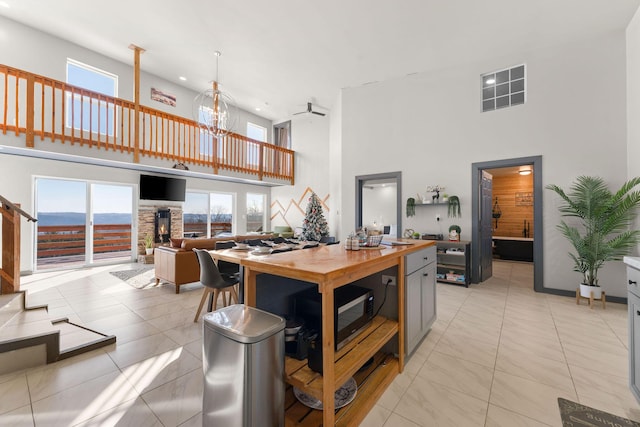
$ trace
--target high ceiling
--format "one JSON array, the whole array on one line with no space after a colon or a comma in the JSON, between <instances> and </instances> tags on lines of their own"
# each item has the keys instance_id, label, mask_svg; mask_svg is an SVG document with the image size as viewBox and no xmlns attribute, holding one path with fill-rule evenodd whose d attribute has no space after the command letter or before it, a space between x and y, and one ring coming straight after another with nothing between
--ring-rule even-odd
<instances>
[{"instance_id":1,"label":"high ceiling","mask_svg":"<svg viewBox=\"0 0 640 427\"><path fill-rule=\"evenodd\" d=\"M120 0L100 1L74 0L0 0L0 14L126 63L132 63L132 53L127 47L132 43L147 50L142 57L142 69L200 92L215 78L215 51L221 51L219 80L224 90L232 95L240 106L271 119L283 119L298 111L305 111L307 101L313 101L315 110L329 111L340 89L474 61L592 37L604 32L623 31L638 7L640 0L364 0L172 0ZM188 78L186 82L178 81L179 75Z\"/></svg>"}]
</instances>

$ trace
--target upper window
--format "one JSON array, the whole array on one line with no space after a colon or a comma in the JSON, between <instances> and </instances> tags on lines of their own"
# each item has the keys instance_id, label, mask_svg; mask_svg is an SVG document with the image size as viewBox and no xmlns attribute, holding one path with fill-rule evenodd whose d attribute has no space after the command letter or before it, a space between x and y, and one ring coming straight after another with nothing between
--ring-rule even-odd
<instances>
[{"instance_id":1,"label":"upper window","mask_svg":"<svg viewBox=\"0 0 640 427\"><path fill-rule=\"evenodd\" d=\"M247 137L257 141L266 142L267 140L267 129L263 127L247 121ZM247 160L248 164L253 165L258 165L259 161L259 154L260 146L256 144L249 144L247 148Z\"/></svg>"},{"instance_id":2,"label":"upper window","mask_svg":"<svg viewBox=\"0 0 640 427\"><path fill-rule=\"evenodd\" d=\"M71 102L71 92L67 92L67 109L66 113L67 127L71 127L85 131L113 136L115 130L114 121L115 105L101 100L75 93ZM67 83L112 97L116 97L118 76L71 59L67 59Z\"/></svg>"},{"instance_id":3,"label":"upper window","mask_svg":"<svg viewBox=\"0 0 640 427\"><path fill-rule=\"evenodd\" d=\"M515 67L481 75L482 81L482 110L483 112L525 103L526 95L526 84L525 65L520 65Z\"/></svg>"},{"instance_id":4,"label":"upper window","mask_svg":"<svg viewBox=\"0 0 640 427\"><path fill-rule=\"evenodd\" d=\"M263 127L247 121L247 137L256 140L264 142L268 141L267 140L267 129Z\"/></svg>"}]
</instances>

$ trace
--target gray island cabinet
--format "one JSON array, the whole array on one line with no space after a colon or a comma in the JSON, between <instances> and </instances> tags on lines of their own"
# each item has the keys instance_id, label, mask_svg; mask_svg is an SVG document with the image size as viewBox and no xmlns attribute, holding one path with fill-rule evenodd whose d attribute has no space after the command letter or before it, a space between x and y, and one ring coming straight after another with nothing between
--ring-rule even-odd
<instances>
[{"instance_id":1,"label":"gray island cabinet","mask_svg":"<svg viewBox=\"0 0 640 427\"><path fill-rule=\"evenodd\" d=\"M640 303L640 258L636 257L624 257L624 261L627 266L628 306L629 328L629 386L637 401L640 402Z\"/></svg>"},{"instance_id":2,"label":"gray island cabinet","mask_svg":"<svg viewBox=\"0 0 640 427\"><path fill-rule=\"evenodd\" d=\"M410 254L405 257L405 280L406 296L405 319L405 353L408 357L413 353L418 345L427 334L436 318L436 247L432 246Z\"/></svg>"}]
</instances>

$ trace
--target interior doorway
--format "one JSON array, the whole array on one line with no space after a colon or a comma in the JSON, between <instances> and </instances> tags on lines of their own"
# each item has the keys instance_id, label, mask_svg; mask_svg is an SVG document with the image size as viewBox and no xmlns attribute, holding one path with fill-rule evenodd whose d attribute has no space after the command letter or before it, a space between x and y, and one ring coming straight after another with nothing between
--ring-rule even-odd
<instances>
[{"instance_id":1,"label":"interior doorway","mask_svg":"<svg viewBox=\"0 0 640 427\"><path fill-rule=\"evenodd\" d=\"M356 211L355 228L363 227L379 230L394 237L400 237L402 228L402 215L401 172L386 173L356 176Z\"/></svg>"},{"instance_id":2,"label":"interior doorway","mask_svg":"<svg viewBox=\"0 0 640 427\"><path fill-rule=\"evenodd\" d=\"M542 181L541 177L542 161L541 156L519 158L493 161L472 164L472 282L479 283L491 276L487 270L492 262L494 254L494 230L500 230L506 242L511 246L516 243L523 248L528 244L532 246L531 254L512 249L507 259L532 261L534 273L534 291L543 291L543 268L542 249L543 245L542 220ZM497 201L493 191L493 180L495 176L503 177L512 174L518 176L527 174L531 176L530 184L525 184L528 180L509 180L510 190L501 189Z\"/></svg>"}]
</instances>

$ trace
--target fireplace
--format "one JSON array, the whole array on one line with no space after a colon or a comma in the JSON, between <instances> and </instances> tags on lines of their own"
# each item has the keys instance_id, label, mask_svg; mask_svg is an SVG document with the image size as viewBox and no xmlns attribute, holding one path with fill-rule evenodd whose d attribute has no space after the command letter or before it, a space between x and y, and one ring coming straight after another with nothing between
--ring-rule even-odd
<instances>
[{"instance_id":1,"label":"fireplace","mask_svg":"<svg viewBox=\"0 0 640 427\"><path fill-rule=\"evenodd\" d=\"M155 215L155 223L154 234L156 243L163 243L168 242L171 235L171 214L169 209L158 209Z\"/></svg>"}]
</instances>

